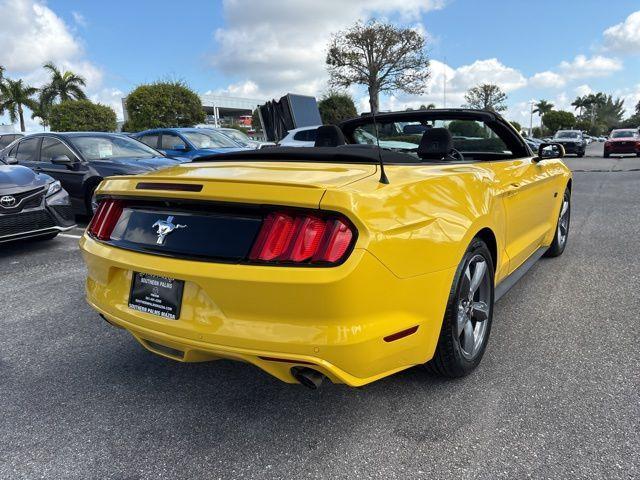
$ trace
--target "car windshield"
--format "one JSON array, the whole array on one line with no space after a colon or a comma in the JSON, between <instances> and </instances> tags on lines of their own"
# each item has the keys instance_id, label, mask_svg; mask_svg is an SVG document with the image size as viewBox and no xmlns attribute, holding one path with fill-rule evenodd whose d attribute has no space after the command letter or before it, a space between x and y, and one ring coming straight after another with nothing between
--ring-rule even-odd
<instances>
[{"instance_id":1,"label":"car windshield","mask_svg":"<svg viewBox=\"0 0 640 480\"><path fill-rule=\"evenodd\" d=\"M250 139L247 135L240 131L235 129L229 129L227 130L223 130L223 132L222 133L230 137L234 140L242 144L243 145L249 145Z\"/></svg>"},{"instance_id":2,"label":"car windshield","mask_svg":"<svg viewBox=\"0 0 640 480\"><path fill-rule=\"evenodd\" d=\"M561 132L557 132L554 138L579 138L579 134L578 132L566 131L559 131Z\"/></svg>"},{"instance_id":3,"label":"car windshield","mask_svg":"<svg viewBox=\"0 0 640 480\"><path fill-rule=\"evenodd\" d=\"M635 137L638 135L637 131L631 130L620 130L616 131L612 131L611 138L620 138L631 137Z\"/></svg>"},{"instance_id":4,"label":"car windshield","mask_svg":"<svg viewBox=\"0 0 640 480\"><path fill-rule=\"evenodd\" d=\"M234 148L240 146L226 135L210 130L204 130L196 132L191 131L187 132L181 132L183 136L187 138L197 149L220 148Z\"/></svg>"},{"instance_id":5,"label":"car windshield","mask_svg":"<svg viewBox=\"0 0 640 480\"><path fill-rule=\"evenodd\" d=\"M380 147L387 149L415 153L421 141L424 132L432 128L446 128L452 136L453 147L457 150L466 154L469 158L473 158L472 153L492 153L507 154L511 153L501 138L496 135L493 131L481 121L471 120L432 120L427 122L419 121L379 122L378 127L378 136ZM376 129L372 123L357 127L352 134L356 143L361 144L375 145L377 141L376 136Z\"/></svg>"},{"instance_id":6,"label":"car windshield","mask_svg":"<svg viewBox=\"0 0 640 480\"><path fill-rule=\"evenodd\" d=\"M83 135L79 136L71 136L67 138L81 153L85 160L104 160L124 158L139 159L147 159L161 156L159 153L142 143L129 137L118 135Z\"/></svg>"}]
</instances>

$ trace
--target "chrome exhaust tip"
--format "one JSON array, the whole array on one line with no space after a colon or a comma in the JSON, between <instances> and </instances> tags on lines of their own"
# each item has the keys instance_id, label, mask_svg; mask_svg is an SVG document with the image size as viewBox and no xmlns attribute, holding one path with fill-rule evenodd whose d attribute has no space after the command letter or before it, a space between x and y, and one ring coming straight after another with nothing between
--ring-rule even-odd
<instances>
[{"instance_id":1,"label":"chrome exhaust tip","mask_svg":"<svg viewBox=\"0 0 640 480\"><path fill-rule=\"evenodd\" d=\"M319 372L315 370L305 367L292 367L291 372L292 376L301 384L306 387L312 390L316 390L322 383L325 376Z\"/></svg>"}]
</instances>

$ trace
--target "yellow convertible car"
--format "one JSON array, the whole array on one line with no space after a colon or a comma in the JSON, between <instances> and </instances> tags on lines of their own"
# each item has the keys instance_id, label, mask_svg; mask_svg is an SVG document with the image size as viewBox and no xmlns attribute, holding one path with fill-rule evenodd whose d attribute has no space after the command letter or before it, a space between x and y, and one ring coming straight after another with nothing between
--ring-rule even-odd
<instances>
[{"instance_id":1,"label":"yellow convertible car","mask_svg":"<svg viewBox=\"0 0 640 480\"><path fill-rule=\"evenodd\" d=\"M567 244L572 183L570 171L560 159L565 152L558 144L544 144L534 153L510 124L493 112L458 109L437 109L363 116L336 126L320 126L315 148L272 148L221 155L139 176L121 176L105 179L96 191L101 204L80 243L88 270L86 300L111 324L128 330L143 347L162 356L185 362L230 359L251 363L283 381L317 387L323 378L357 387L418 364L449 378L471 373L487 349L495 301L542 255L559 256Z\"/></svg>"}]
</instances>

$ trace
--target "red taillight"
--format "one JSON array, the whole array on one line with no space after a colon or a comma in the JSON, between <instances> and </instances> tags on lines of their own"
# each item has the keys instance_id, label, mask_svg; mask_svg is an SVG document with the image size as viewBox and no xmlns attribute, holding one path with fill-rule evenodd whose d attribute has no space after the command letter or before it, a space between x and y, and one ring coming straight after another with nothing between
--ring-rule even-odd
<instances>
[{"instance_id":1,"label":"red taillight","mask_svg":"<svg viewBox=\"0 0 640 480\"><path fill-rule=\"evenodd\" d=\"M337 263L341 261L352 243L354 236L352 228L346 221L336 218L323 218L309 214L293 214L278 212L268 214L250 254L250 259L269 262L316 263Z\"/></svg>"},{"instance_id":2,"label":"red taillight","mask_svg":"<svg viewBox=\"0 0 640 480\"><path fill-rule=\"evenodd\" d=\"M123 205L122 201L109 199L101 202L97 210L88 227L89 233L96 238L100 240L109 240L114 229L120 217L123 210Z\"/></svg>"},{"instance_id":3,"label":"red taillight","mask_svg":"<svg viewBox=\"0 0 640 480\"><path fill-rule=\"evenodd\" d=\"M268 261L276 259L282 255L289 245L292 235L295 221L291 216L281 213L273 213L268 215L263 225L256 241L251 251L250 258Z\"/></svg>"}]
</instances>

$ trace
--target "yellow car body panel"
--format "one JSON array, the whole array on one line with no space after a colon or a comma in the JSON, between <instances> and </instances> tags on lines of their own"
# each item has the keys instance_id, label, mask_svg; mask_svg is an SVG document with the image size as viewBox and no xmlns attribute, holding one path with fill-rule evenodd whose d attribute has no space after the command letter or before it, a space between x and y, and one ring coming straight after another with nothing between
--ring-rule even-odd
<instances>
[{"instance_id":1,"label":"yellow car body panel","mask_svg":"<svg viewBox=\"0 0 640 480\"><path fill-rule=\"evenodd\" d=\"M327 268L272 266L202 262L119 249L85 234L80 243L88 271L86 291L88 302L112 324L125 328L150 351L181 361L198 361L227 358L250 362L285 382L295 382L290 370L294 365L310 366L337 382L358 386L431 359L436 348L446 304L457 267L470 241L480 232L495 239L497 285L536 251L551 244L564 191L570 181L570 170L559 160L534 161L530 158L511 160L443 164L387 165L390 185L379 184L376 165L358 165L279 162L232 162L186 164L145 175L105 179L97 191L99 196L169 198L263 205L297 206L344 213L359 231L354 249L343 264ZM180 319L171 320L130 309L127 302L134 271L185 280ZM201 192L136 189L138 183L195 183L204 186ZM417 325L417 332L390 343L384 338Z\"/></svg>"}]
</instances>

